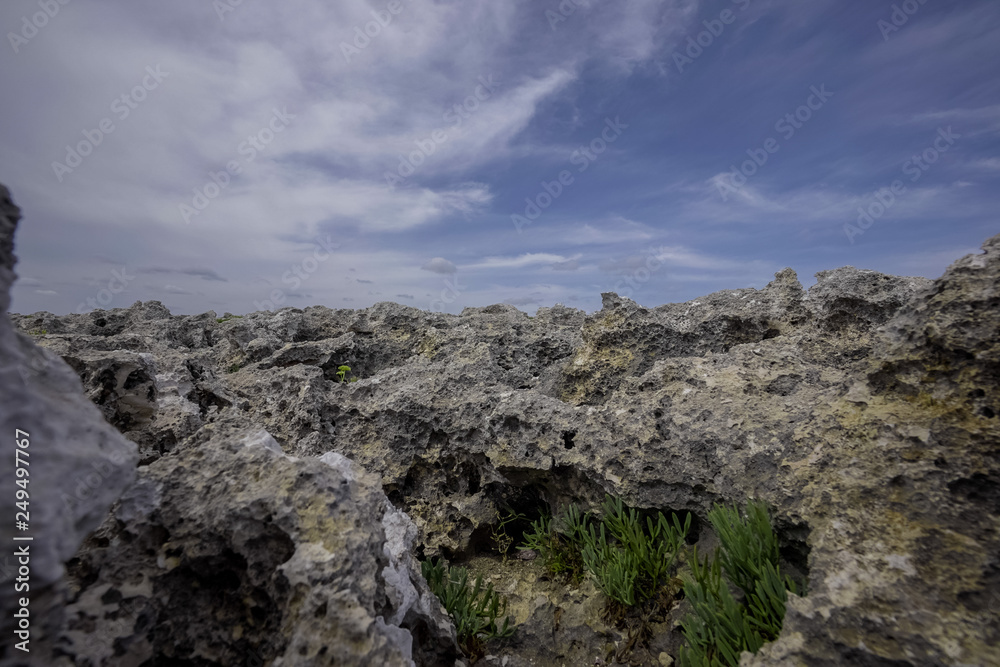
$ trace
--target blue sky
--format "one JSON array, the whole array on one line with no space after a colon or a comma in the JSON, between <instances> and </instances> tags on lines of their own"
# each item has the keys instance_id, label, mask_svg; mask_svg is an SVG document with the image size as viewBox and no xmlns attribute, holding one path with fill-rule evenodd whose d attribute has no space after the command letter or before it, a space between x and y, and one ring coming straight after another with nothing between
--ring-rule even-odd
<instances>
[{"instance_id":1,"label":"blue sky","mask_svg":"<svg viewBox=\"0 0 1000 667\"><path fill-rule=\"evenodd\" d=\"M687 300L721 289L763 286L788 265L808 288L815 272L850 265L901 275L935 277L1000 229L1000 6L994 0L816 1L770 0L498 1L368 0L211 1L7 0L0 9L0 80L5 91L0 138L0 176L23 211L12 311L70 313L160 299L173 313L243 313L281 306L362 308L384 300L454 314L466 307L510 302L528 313L558 303L594 312L602 291L615 291L647 307Z\"/></svg>"}]
</instances>

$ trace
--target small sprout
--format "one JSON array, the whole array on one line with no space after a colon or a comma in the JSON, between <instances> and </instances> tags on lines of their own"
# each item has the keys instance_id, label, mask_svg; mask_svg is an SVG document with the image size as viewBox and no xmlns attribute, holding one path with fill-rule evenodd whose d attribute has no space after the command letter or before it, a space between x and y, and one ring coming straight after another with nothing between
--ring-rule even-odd
<instances>
[{"instance_id":1,"label":"small sprout","mask_svg":"<svg viewBox=\"0 0 1000 667\"><path fill-rule=\"evenodd\" d=\"M359 379L356 377L352 377L348 380L345 379L345 374L351 370L351 367L344 365L339 366L336 374L339 379L341 383L348 382L354 382Z\"/></svg>"}]
</instances>

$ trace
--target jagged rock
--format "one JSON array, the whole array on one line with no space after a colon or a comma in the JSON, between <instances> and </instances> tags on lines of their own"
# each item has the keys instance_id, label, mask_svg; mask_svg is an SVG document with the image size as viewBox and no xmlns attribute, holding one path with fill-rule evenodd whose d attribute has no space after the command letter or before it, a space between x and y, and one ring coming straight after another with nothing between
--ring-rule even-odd
<instances>
[{"instance_id":1,"label":"jagged rock","mask_svg":"<svg viewBox=\"0 0 1000 667\"><path fill-rule=\"evenodd\" d=\"M134 478L137 459L136 447L105 421L97 407L85 397L79 376L56 355L34 344L29 337L14 330L7 315L15 261L13 238L20 215L6 188L0 185L0 330L0 452L5 476L0 504L4 519L0 535L4 545L0 565L0 637L0 665L50 665L49 657L62 622L62 606L66 593L63 577L64 563L70 559L88 534L101 523L111 505ZM22 597L29 600L28 619L16 618ZM15 636L23 620L30 622L25 635ZM15 647L27 638L28 653ZM15 520L24 520L25 529L19 530ZM28 536L32 541L13 541ZM25 465L15 464L16 455ZM16 470L29 473L22 477Z\"/></svg>"},{"instance_id":2,"label":"jagged rock","mask_svg":"<svg viewBox=\"0 0 1000 667\"><path fill-rule=\"evenodd\" d=\"M443 555L457 562L488 553L499 510L556 511L569 501L593 507L609 492L635 507L694 513L693 539L708 549L714 540L705 518L713 503L763 499L773 508L785 569L809 583L806 596L791 599L783 634L744 665L890 665L1000 664L1000 517L998 303L1000 236L985 243L986 254L963 258L938 280L892 276L848 267L817 274L818 283L805 291L790 268L763 289L724 290L689 302L646 308L611 293L602 294L603 308L592 314L558 305L528 317L507 304L465 309L461 315L434 314L387 302L363 310L285 309L216 322L215 314L173 317L156 303L61 317L43 313L11 318L22 331L45 328L39 343L81 361L88 393L101 389L99 367L117 378L146 353L151 380L132 387L156 396L147 420L128 433L144 446L143 477L171 488L199 455L221 472L243 466L248 485L252 475L234 432L218 431L224 423L266 429L290 460L273 454L280 470L320 465L311 458L337 453L379 477L388 501L412 518L424 556ZM570 609L578 595L503 581L523 636L492 648L491 663L553 665L587 656L605 656L617 631ZM640 661L655 666L676 654L679 631L666 621ZM184 512L218 532L211 550L239 542L211 511L179 502ZM92 542L80 554L81 563L106 549L88 571L114 574L110 546ZM380 595L363 598L365 624L407 596ZM126 512L119 534L157 540L155 529ZM109 592L84 577L76 604L89 605ZM365 545L378 553L357 562L377 562L385 542L364 518ZM390 618L370 634L392 647L402 636ZM135 406L123 382L115 382L108 406ZM137 643L158 641L152 624L127 629ZM250 575L231 562L218 565L247 587ZM276 604L260 623L298 612ZM228 652L241 640L219 637L212 650ZM335 373L344 364L359 381L342 384ZM156 608L156 623L171 623L171 608ZM538 567L538 562L512 559L518 568ZM277 600L272 584L253 584ZM197 552L193 533L184 554Z\"/></svg>"},{"instance_id":3,"label":"jagged rock","mask_svg":"<svg viewBox=\"0 0 1000 667\"><path fill-rule=\"evenodd\" d=\"M87 658L95 665L337 665L341 664L418 665L453 664L458 655L452 625L422 578L412 552L417 533L409 518L388 503L376 478L334 451L317 460L288 457L266 431L234 420L208 424L172 454L142 468L137 482L128 490L73 563L73 578L82 588L66 609L67 625L62 651Z\"/></svg>"}]
</instances>

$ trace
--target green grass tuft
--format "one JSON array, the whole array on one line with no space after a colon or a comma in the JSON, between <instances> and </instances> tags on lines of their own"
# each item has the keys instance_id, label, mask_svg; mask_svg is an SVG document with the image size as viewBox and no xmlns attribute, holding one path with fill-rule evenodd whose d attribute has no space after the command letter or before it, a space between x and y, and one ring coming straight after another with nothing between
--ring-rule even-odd
<instances>
[{"instance_id":1,"label":"green grass tuft","mask_svg":"<svg viewBox=\"0 0 1000 667\"><path fill-rule=\"evenodd\" d=\"M660 512L655 521L648 517L643 525L636 510L626 507L621 500L607 496L602 504L602 517L599 521L591 512L583 513L574 505L554 520L543 514L532 526L531 532L525 535L525 544L518 549L532 549L538 552L546 569L551 573L564 575L574 583L578 583L585 572L591 575L608 600L606 614L608 618L621 619L628 608L638 607L665 594L670 599L670 580L675 568L676 558L690 528L690 514L683 524L675 513L670 521Z\"/></svg>"},{"instance_id":2,"label":"green grass tuft","mask_svg":"<svg viewBox=\"0 0 1000 667\"><path fill-rule=\"evenodd\" d=\"M459 645L469 658L476 659L484 654L484 643L492 638L509 637L514 633L513 618L507 615L501 627L497 625L497 619L507 613L507 599L494 592L492 584L483 589L483 577L479 574L472 589L468 586L468 569L459 567L450 568L442 560L435 564L428 560L421 563L422 574L455 623Z\"/></svg>"},{"instance_id":3,"label":"green grass tuft","mask_svg":"<svg viewBox=\"0 0 1000 667\"><path fill-rule=\"evenodd\" d=\"M775 640L781 631L787 600L787 591L797 592L796 584L788 577L782 577L778 563L779 556L777 538L772 529L765 503L751 501L747 506L746 515L742 517L736 507L717 505L709 513L709 519L722 543L712 556L701 561L694 547L690 561L693 577L684 579L684 593L694 610L681 622L687 645L681 648L679 667L736 667L742 651L757 652L764 643ZM743 602L737 601L730 592L729 581L743 591Z\"/></svg>"}]
</instances>

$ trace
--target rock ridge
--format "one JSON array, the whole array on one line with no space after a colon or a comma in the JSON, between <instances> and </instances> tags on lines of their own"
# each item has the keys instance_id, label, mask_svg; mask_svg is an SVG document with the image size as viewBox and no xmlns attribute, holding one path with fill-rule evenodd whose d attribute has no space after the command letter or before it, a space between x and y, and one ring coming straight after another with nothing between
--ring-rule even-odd
<instances>
[{"instance_id":1,"label":"rock ridge","mask_svg":"<svg viewBox=\"0 0 1000 667\"><path fill-rule=\"evenodd\" d=\"M383 301L365 309L293 308L235 316L173 315L159 302L74 315L9 315L21 344L72 369L95 408L139 448L138 477L72 560L62 651L104 665L126 653L140 665L160 654L191 664L233 664L252 650L266 664L329 664L376 655L382 664L452 664L458 659L452 630L421 579L414 556L489 562L498 511L556 511L570 502L593 507L609 492L642 509L693 513L698 548L713 544L706 516L713 503L764 499L773 509L785 566L808 581L808 593L791 599L783 633L743 665L1000 665L1000 335L1000 234L933 280L845 267L821 272L807 291L789 267L762 289L725 290L683 303L646 308L614 293L602 293L602 309L591 314L559 304L532 317L504 303L443 315ZM587 591L561 594L503 579L520 629L495 658L509 665L590 664L617 632L584 613L568 612L561 627L553 614ZM217 577L220 620L210 622L187 592L201 567ZM676 653L678 631L668 623L658 628L643 665ZM227 636L241 614L259 623ZM134 620L103 631L118 619L125 600ZM349 365L357 382L339 382L338 366ZM84 640L93 635L111 638L95 648ZM334 657L334 644L356 652ZM199 632L181 626L199 618Z\"/></svg>"}]
</instances>

